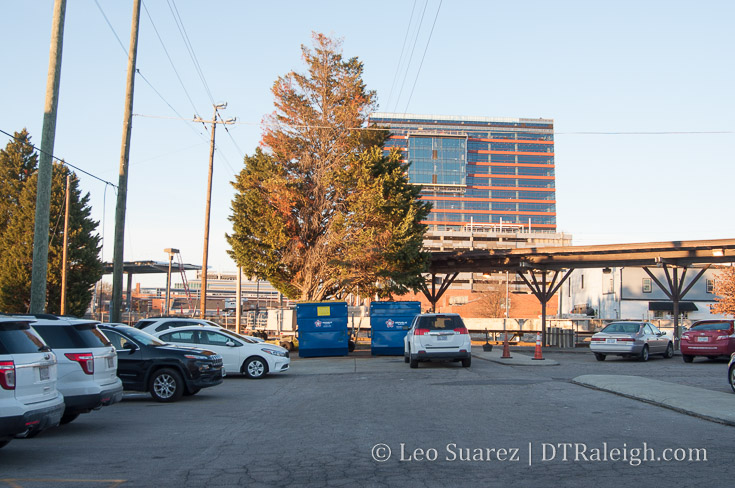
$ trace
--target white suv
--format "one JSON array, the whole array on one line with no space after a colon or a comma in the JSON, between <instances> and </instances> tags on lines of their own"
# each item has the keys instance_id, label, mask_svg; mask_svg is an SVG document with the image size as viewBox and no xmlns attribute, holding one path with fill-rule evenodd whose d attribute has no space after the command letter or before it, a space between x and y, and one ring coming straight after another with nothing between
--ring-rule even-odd
<instances>
[{"instance_id":1,"label":"white suv","mask_svg":"<svg viewBox=\"0 0 735 488\"><path fill-rule=\"evenodd\" d=\"M152 335L156 335L161 332L168 329L181 327L194 326L211 326L221 328L221 326L211 321L202 319L182 317L159 317L155 318L148 318L139 320L134 326L136 328L144 331Z\"/></svg>"},{"instance_id":2,"label":"white suv","mask_svg":"<svg viewBox=\"0 0 735 488\"><path fill-rule=\"evenodd\" d=\"M32 326L56 354L58 362L58 389L64 395L66 407L60 424L67 424L77 418L80 414L119 402L123 395L123 385L117 374L117 353L107 338L97 327L98 322L81 319L76 319L43 314L34 317Z\"/></svg>"},{"instance_id":3,"label":"white suv","mask_svg":"<svg viewBox=\"0 0 735 488\"><path fill-rule=\"evenodd\" d=\"M422 314L415 316L411 326L404 340L404 359L406 363L410 363L410 368L417 368L419 361L444 360L461 361L463 367L471 367L471 339L467 328L458 314L434 314Z\"/></svg>"},{"instance_id":4,"label":"white suv","mask_svg":"<svg viewBox=\"0 0 735 488\"><path fill-rule=\"evenodd\" d=\"M15 436L33 437L44 429L58 425L65 408L63 397L56 388L57 378L57 364L55 355L30 326L29 321L0 316L0 447L4 446Z\"/></svg>"}]
</instances>

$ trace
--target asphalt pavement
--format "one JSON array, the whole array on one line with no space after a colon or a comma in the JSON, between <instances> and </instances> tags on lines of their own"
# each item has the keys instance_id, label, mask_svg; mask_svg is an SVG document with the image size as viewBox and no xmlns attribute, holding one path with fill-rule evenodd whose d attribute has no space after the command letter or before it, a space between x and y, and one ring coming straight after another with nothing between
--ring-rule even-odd
<instances>
[{"instance_id":1,"label":"asphalt pavement","mask_svg":"<svg viewBox=\"0 0 735 488\"><path fill-rule=\"evenodd\" d=\"M589 374L575 377L571 383L607 392L648 403L707 420L735 426L735 395L633 375L595 375ZM480 359L510 366L527 366L532 367L557 366L561 363L551 359L535 360L525 350L523 354L515 350L509 350L510 358L503 358L503 347L494 346L491 351L484 351L482 347L473 347L473 356ZM564 350L556 349L555 352L572 353L590 352L584 349Z\"/></svg>"}]
</instances>

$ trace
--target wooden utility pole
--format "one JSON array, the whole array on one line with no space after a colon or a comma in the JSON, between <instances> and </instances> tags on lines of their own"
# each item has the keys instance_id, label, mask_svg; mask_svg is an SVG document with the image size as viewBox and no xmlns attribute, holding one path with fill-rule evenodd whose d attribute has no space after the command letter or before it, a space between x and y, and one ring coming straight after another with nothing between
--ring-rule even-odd
<instances>
[{"instance_id":1,"label":"wooden utility pole","mask_svg":"<svg viewBox=\"0 0 735 488\"><path fill-rule=\"evenodd\" d=\"M30 313L44 313L46 305L46 292L48 255L50 202L52 179L52 157L54 146L61 67L64 24L66 0L55 0L54 7L50 52L42 133L41 149L39 157L39 163L35 215L30 306Z\"/></svg>"},{"instance_id":2,"label":"wooden utility pole","mask_svg":"<svg viewBox=\"0 0 735 488\"><path fill-rule=\"evenodd\" d=\"M235 118L226 120L217 120L217 109L226 109L227 103L214 105L213 119L210 121L204 121L198 117L194 117L196 122L208 123L212 124L211 133L210 153L209 164L207 189L205 215L204 241L203 244L203 259L201 279L200 302L200 318L204 319L206 315L208 254L211 201L211 196L215 142L215 131L217 123L224 124L233 124L236 120Z\"/></svg>"},{"instance_id":3,"label":"wooden utility pole","mask_svg":"<svg viewBox=\"0 0 735 488\"><path fill-rule=\"evenodd\" d=\"M113 263L113 287L110 308L110 322L120 322L121 318L124 234L127 192L128 169L131 135L135 69L136 65L141 0L134 0L131 34L128 60L127 81L122 144L119 171L119 178L116 210Z\"/></svg>"},{"instance_id":4,"label":"wooden utility pole","mask_svg":"<svg viewBox=\"0 0 735 488\"><path fill-rule=\"evenodd\" d=\"M68 265L68 259L67 255L68 249L69 222L70 200L70 191L71 175L69 174L66 179L65 217L64 222L64 236L63 241L62 264L61 291L61 297L60 312L62 316L66 314L67 277Z\"/></svg>"}]
</instances>

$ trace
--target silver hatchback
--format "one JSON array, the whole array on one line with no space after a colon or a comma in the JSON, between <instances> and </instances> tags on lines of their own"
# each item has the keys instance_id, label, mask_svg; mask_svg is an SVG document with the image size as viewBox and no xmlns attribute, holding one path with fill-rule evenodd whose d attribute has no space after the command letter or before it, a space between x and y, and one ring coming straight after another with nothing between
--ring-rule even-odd
<instances>
[{"instance_id":1,"label":"silver hatchback","mask_svg":"<svg viewBox=\"0 0 735 488\"><path fill-rule=\"evenodd\" d=\"M673 343L670 337L649 322L624 322L613 322L609 324L602 330L591 337L590 348L598 361L604 361L607 355L616 355L626 357L636 357L642 361L647 361L650 355L660 354L667 359L673 357L674 352Z\"/></svg>"}]
</instances>

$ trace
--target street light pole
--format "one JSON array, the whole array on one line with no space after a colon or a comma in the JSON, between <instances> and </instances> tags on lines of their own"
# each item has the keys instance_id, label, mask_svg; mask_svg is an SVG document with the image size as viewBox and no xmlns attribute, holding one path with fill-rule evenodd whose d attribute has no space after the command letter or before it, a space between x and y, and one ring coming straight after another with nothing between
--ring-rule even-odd
<instances>
[{"instance_id":1,"label":"street light pole","mask_svg":"<svg viewBox=\"0 0 735 488\"><path fill-rule=\"evenodd\" d=\"M168 248L163 251L169 254L169 262L168 266L167 279L165 302L163 309L163 315L168 315L169 311L170 295L171 273L172 267L172 262L174 254L179 254L179 249Z\"/></svg>"}]
</instances>

